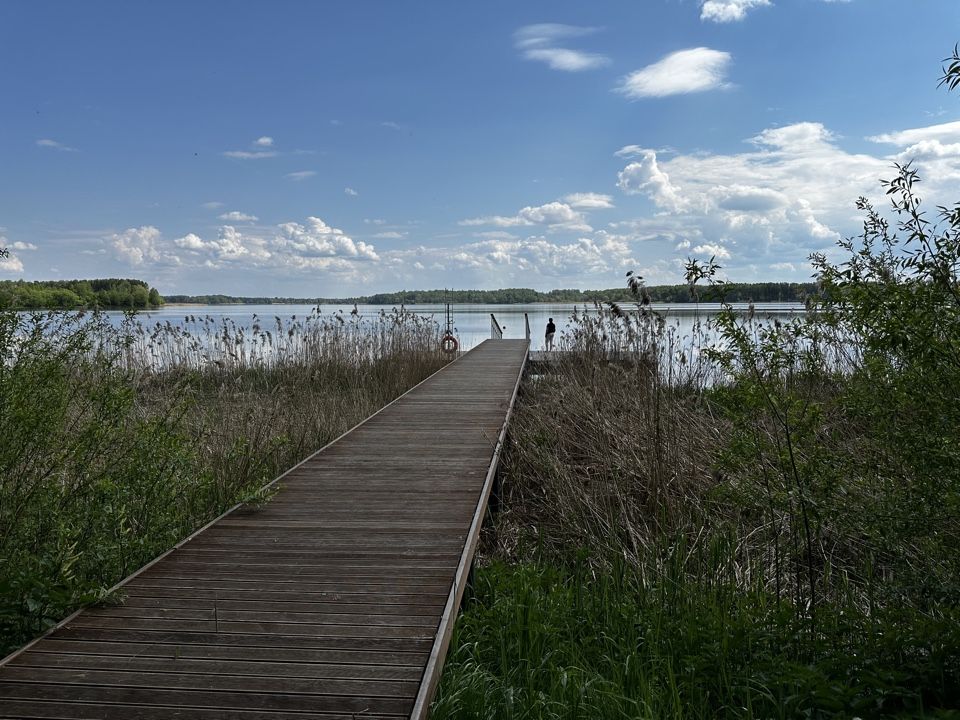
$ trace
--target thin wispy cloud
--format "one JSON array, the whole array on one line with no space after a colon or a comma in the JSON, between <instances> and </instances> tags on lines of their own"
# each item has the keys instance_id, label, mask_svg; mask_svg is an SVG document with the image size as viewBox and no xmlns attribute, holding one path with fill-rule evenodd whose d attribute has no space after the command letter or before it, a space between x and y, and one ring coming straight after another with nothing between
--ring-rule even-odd
<instances>
[{"instance_id":1,"label":"thin wispy cloud","mask_svg":"<svg viewBox=\"0 0 960 720\"><path fill-rule=\"evenodd\" d=\"M257 151L233 150L223 152L222 155L229 158L247 160L260 159L275 157L277 153L273 151Z\"/></svg>"},{"instance_id":2,"label":"thin wispy cloud","mask_svg":"<svg viewBox=\"0 0 960 720\"><path fill-rule=\"evenodd\" d=\"M458 222L462 226L478 226L491 225L497 227L517 227L543 225L552 231L590 232L592 230L583 213L574 209L567 203L555 201L538 206L527 206L518 211L516 215L508 216L487 216L465 219Z\"/></svg>"},{"instance_id":3,"label":"thin wispy cloud","mask_svg":"<svg viewBox=\"0 0 960 720\"><path fill-rule=\"evenodd\" d=\"M648 66L627 75L616 90L632 100L648 97L662 97L708 91L728 87L726 76L732 57L728 52L719 51L704 47L699 47L675 52Z\"/></svg>"},{"instance_id":4,"label":"thin wispy cloud","mask_svg":"<svg viewBox=\"0 0 960 720\"><path fill-rule=\"evenodd\" d=\"M580 209L609 209L614 207L613 198L609 195L590 192L584 193L573 193L564 197L562 200L573 208Z\"/></svg>"},{"instance_id":5,"label":"thin wispy cloud","mask_svg":"<svg viewBox=\"0 0 960 720\"><path fill-rule=\"evenodd\" d=\"M277 156L277 152L271 149L274 145L274 139L269 136L261 136L250 143L252 150L230 150L222 153L223 156L234 159L247 160L252 160L269 158Z\"/></svg>"},{"instance_id":6,"label":"thin wispy cloud","mask_svg":"<svg viewBox=\"0 0 960 720\"><path fill-rule=\"evenodd\" d=\"M202 207L213 210L218 208L223 207L224 203L217 201L210 201L202 204Z\"/></svg>"},{"instance_id":7,"label":"thin wispy cloud","mask_svg":"<svg viewBox=\"0 0 960 720\"><path fill-rule=\"evenodd\" d=\"M931 140L938 140L944 142L960 142L960 120L926 127L911 129L867 137L871 142L900 145L910 145Z\"/></svg>"},{"instance_id":8,"label":"thin wispy cloud","mask_svg":"<svg viewBox=\"0 0 960 720\"><path fill-rule=\"evenodd\" d=\"M773 4L769 0L704 0L701 5L700 20L718 23L726 23L742 21L752 9L760 7L768 7Z\"/></svg>"},{"instance_id":9,"label":"thin wispy cloud","mask_svg":"<svg viewBox=\"0 0 960 720\"><path fill-rule=\"evenodd\" d=\"M400 132L404 131L404 127L398 123L393 121L384 121L379 124L383 127L391 129Z\"/></svg>"},{"instance_id":10,"label":"thin wispy cloud","mask_svg":"<svg viewBox=\"0 0 960 720\"><path fill-rule=\"evenodd\" d=\"M40 147L54 149L66 152L79 152L78 148L71 147L52 139L46 138L36 140L36 145Z\"/></svg>"},{"instance_id":11,"label":"thin wispy cloud","mask_svg":"<svg viewBox=\"0 0 960 720\"><path fill-rule=\"evenodd\" d=\"M610 63L610 58L601 54L591 53L559 46L561 41L596 33L598 28L573 26L551 23L525 26L516 31L514 35L515 45L525 59L542 62L552 69L569 72L576 72L600 68Z\"/></svg>"},{"instance_id":12,"label":"thin wispy cloud","mask_svg":"<svg viewBox=\"0 0 960 720\"><path fill-rule=\"evenodd\" d=\"M355 197L359 195L358 191L350 187L345 187L344 189L344 193L349 196Z\"/></svg>"},{"instance_id":13,"label":"thin wispy cloud","mask_svg":"<svg viewBox=\"0 0 960 720\"><path fill-rule=\"evenodd\" d=\"M283 176L294 181L302 181L310 178L316 175L316 171L310 170L306 170L302 171L298 171L289 173Z\"/></svg>"},{"instance_id":14,"label":"thin wispy cloud","mask_svg":"<svg viewBox=\"0 0 960 720\"><path fill-rule=\"evenodd\" d=\"M238 211L230 211L232 212L225 213L218 216L220 220L236 222L256 222L259 218L254 215L245 213Z\"/></svg>"},{"instance_id":15,"label":"thin wispy cloud","mask_svg":"<svg viewBox=\"0 0 960 720\"><path fill-rule=\"evenodd\" d=\"M557 41L594 34L599 30L595 27L577 26L556 23L542 23L529 25L519 28L514 34L515 44L518 49L556 44Z\"/></svg>"}]
</instances>

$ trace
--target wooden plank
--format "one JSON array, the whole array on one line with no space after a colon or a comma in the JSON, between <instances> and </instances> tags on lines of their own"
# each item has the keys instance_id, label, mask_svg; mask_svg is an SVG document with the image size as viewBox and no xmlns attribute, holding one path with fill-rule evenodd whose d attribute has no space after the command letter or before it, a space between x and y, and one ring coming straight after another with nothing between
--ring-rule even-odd
<instances>
[{"instance_id":1,"label":"wooden plank","mask_svg":"<svg viewBox=\"0 0 960 720\"><path fill-rule=\"evenodd\" d=\"M313 695L353 695L367 697L403 698L417 691L418 681L388 679L360 680L337 678L311 678L265 675L254 676L165 672L148 672L50 667L43 668L42 681L38 681L34 668L11 664L5 668L4 678L0 685L30 682L51 686L76 685L103 687L230 691L246 693L256 692Z\"/></svg>"},{"instance_id":2,"label":"wooden plank","mask_svg":"<svg viewBox=\"0 0 960 720\"><path fill-rule=\"evenodd\" d=\"M95 628L66 626L55 635L56 639L168 644L176 646L196 645L244 648L274 648L289 650L299 649L322 650L381 650L395 652L428 651L433 641L429 638L397 638L380 636L360 637L265 634L181 632L176 631L124 628Z\"/></svg>"},{"instance_id":3,"label":"wooden plank","mask_svg":"<svg viewBox=\"0 0 960 720\"><path fill-rule=\"evenodd\" d=\"M0 662L0 718L172 718L275 720L314 717L421 717L436 685L487 496L528 348L524 341L484 342L272 482L273 499L259 507L235 507L117 586L116 602L77 613L39 640Z\"/></svg>"},{"instance_id":4,"label":"wooden plank","mask_svg":"<svg viewBox=\"0 0 960 720\"><path fill-rule=\"evenodd\" d=\"M50 701L43 699L25 701L13 700L4 700L0 706L5 713L0 715L5 720L144 720L308 720L315 717L324 720L399 720L407 715L388 715L350 712L344 713L329 713L320 711L294 712L262 711L242 709L221 709L211 708L90 703Z\"/></svg>"},{"instance_id":5,"label":"wooden plank","mask_svg":"<svg viewBox=\"0 0 960 720\"><path fill-rule=\"evenodd\" d=\"M260 611L314 613L318 612L348 614L421 615L431 616L436 614L446 601L444 596L431 597L429 601L416 604L395 604L379 602L345 602L341 600L331 600L315 602L304 602L295 596L290 596L285 600L266 600L258 596L239 600L183 597L143 597L134 596L126 598L120 609L137 609L158 608L168 611L179 608L209 610L245 610L253 608Z\"/></svg>"},{"instance_id":6,"label":"wooden plank","mask_svg":"<svg viewBox=\"0 0 960 720\"><path fill-rule=\"evenodd\" d=\"M411 703L407 698L385 697L373 697L352 693L340 695L305 694L284 692L199 690L72 684L55 684L24 682L19 683L0 680L0 700L76 701L101 703L150 704L168 707L197 707L221 709L317 712L408 714ZM0 704L0 713L5 713L4 704Z\"/></svg>"},{"instance_id":7,"label":"wooden plank","mask_svg":"<svg viewBox=\"0 0 960 720\"><path fill-rule=\"evenodd\" d=\"M424 626L376 625L368 622L368 618L358 618L356 624L321 622L315 623L293 622L190 620L152 618L121 618L103 617L85 613L74 620L70 627L118 629L137 629L167 632L190 632L224 634L236 633L241 634L294 635L361 638L368 637L395 638L432 638L432 630Z\"/></svg>"},{"instance_id":8,"label":"wooden plank","mask_svg":"<svg viewBox=\"0 0 960 720\"><path fill-rule=\"evenodd\" d=\"M111 670L139 672L269 677L370 680L391 680L418 681L422 673L422 666L400 665L363 665L357 664L244 661L216 659L187 659L180 657L157 658L125 655L68 654L31 651L17 658L10 666L17 667Z\"/></svg>"},{"instance_id":9,"label":"wooden plank","mask_svg":"<svg viewBox=\"0 0 960 720\"><path fill-rule=\"evenodd\" d=\"M299 611L279 610L224 609L218 605L214 608L202 609L155 607L118 607L91 609L86 616L101 618L116 618L213 621L222 624L226 622L270 622L348 625L364 624L382 626L431 627L436 625L437 614L383 614L377 612L339 613L322 612L314 607Z\"/></svg>"},{"instance_id":10,"label":"wooden plank","mask_svg":"<svg viewBox=\"0 0 960 720\"><path fill-rule=\"evenodd\" d=\"M34 654L74 656L83 655L109 656L120 661L131 658L142 658L250 661L251 653L249 647L220 644L200 644L69 639L59 640L51 639L43 644L44 651L32 650L19 656L11 664ZM429 653L429 647L419 651L404 651L380 649L302 648L282 646L278 647L256 647L257 662L275 662L282 666L289 663L315 665L386 665L412 668L421 673Z\"/></svg>"},{"instance_id":11,"label":"wooden plank","mask_svg":"<svg viewBox=\"0 0 960 720\"><path fill-rule=\"evenodd\" d=\"M343 602L358 603L375 603L379 606L396 604L401 606L415 601L421 606L431 606L435 603L444 604L448 588L439 584L435 589L411 588L406 594L395 589L364 586L356 588L337 588L326 591L305 591L295 586L286 592L270 585L265 589L258 587L242 587L218 588L209 583L197 587L163 585L155 587L147 585L128 586L124 593L127 598L148 598L152 599L173 598L219 600L252 601L265 603L289 601L319 603Z\"/></svg>"}]
</instances>

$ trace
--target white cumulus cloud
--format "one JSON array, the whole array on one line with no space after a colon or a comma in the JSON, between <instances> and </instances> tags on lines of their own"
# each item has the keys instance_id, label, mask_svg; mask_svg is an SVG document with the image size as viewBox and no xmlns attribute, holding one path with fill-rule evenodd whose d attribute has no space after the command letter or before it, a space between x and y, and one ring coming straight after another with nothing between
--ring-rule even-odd
<instances>
[{"instance_id":1,"label":"white cumulus cloud","mask_svg":"<svg viewBox=\"0 0 960 720\"><path fill-rule=\"evenodd\" d=\"M669 175L660 168L655 150L644 150L639 148L632 153L638 158L626 166L618 175L618 186L625 194L646 194L652 198L656 205L669 211L677 212L687 207L687 201L682 195L680 189L671 182Z\"/></svg>"},{"instance_id":2,"label":"white cumulus cloud","mask_svg":"<svg viewBox=\"0 0 960 720\"><path fill-rule=\"evenodd\" d=\"M625 194L645 196L659 213L636 222L632 232L684 235L695 253L715 255L740 274L758 276L773 263L789 263L800 271L808 266L806 259L811 252L829 250L840 237L859 233L861 220L853 205L860 195L880 201L884 194L878 180L892 176L891 157L849 152L840 147L840 138L819 122L802 122L765 129L746 140L746 150L734 154L662 152L635 145L624 147L616 154L629 160L619 174L619 187ZM928 203L947 201L960 179L960 153L951 157L941 156L921 163L924 196ZM888 136L905 144L921 138L947 137L948 130L927 128Z\"/></svg>"},{"instance_id":3,"label":"white cumulus cloud","mask_svg":"<svg viewBox=\"0 0 960 720\"><path fill-rule=\"evenodd\" d=\"M768 0L703 0L701 7L701 13L700 17L702 21L710 21L718 23L725 23L743 20L749 11L757 7L767 7L773 4Z\"/></svg>"},{"instance_id":4,"label":"white cumulus cloud","mask_svg":"<svg viewBox=\"0 0 960 720\"><path fill-rule=\"evenodd\" d=\"M273 243L280 249L290 250L301 256L312 257L329 257L334 256L370 260L377 260L378 256L373 246L361 241L355 241L338 228L330 227L321 218L310 216L304 224L294 222L284 223L279 226L280 231Z\"/></svg>"},{"instance_id":5,"label":"white cumulus cloud","mask_svg":"<svg viewBox=\"0 0 960 720\"><path fill-rule=\"evenodd\" d=\"M140 266L153 262L160 262L164 260L163 248L160 243L161 233L159 229L153 226L142 226L137 228L130 228L120 233L115 233L109 237L109 241L119 258L134 266Z\"/></svg>"},{"instance_id":6,"label":"white cumulus cloud","mask_svg":"<svg viewBox=\"0 0 960 720\"><path fill-rule=\"evenodd\" d=\"M692 253L699 255L708 255L716 258L717 259L729 259L731 255L728 249L723 245L712 243L705 243L692 249Z\"/></svg>"},{"instance_id":7,"label":"white cumulus cloud","mask_svg":"<svg viewBox=\"0 0 960 720\"><path fill-rule=\"evenodd\" d=\"M179 271L192 268L218 269L223 268L249 269L260 268L282 272L318 270L347 274L354 273L358 264L376 262L380 258L372 245L354 240L341 230L327 225L321 218L310 216L303 222L286 222L269 229L247 229L228 224L220 226L213 237L191 232L167 241L158 229L152 226L132 228L107 238L120 259L133 266L156 266L177 267Z\"/></svg>"},{"instance_id":8,"label":"white cumulus cloud","mask_svg":"<svg viewBox=\"0 0 960 720\"><path fill-rule=\"evenodd\" d=\"M262 136L253 142L254 145L258 147L271 147L274 145L274 141L272 137L268 136Z\"/></svg>"}]
</instances>

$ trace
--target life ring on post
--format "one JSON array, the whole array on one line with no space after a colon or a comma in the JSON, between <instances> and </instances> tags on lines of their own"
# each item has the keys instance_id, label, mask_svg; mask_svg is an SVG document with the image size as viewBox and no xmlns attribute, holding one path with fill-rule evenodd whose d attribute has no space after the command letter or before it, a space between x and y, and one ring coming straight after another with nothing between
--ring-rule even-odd
<instances>
[{"instance_id":1,"label":"life ring on post","mask_svg":"<svg viewBox=\"0 0 960 720\"><path fill-rule=\"evenodd\" d=\"M457 339L453 334L446 333L440 342L440 347L443 352L449 355L451 355L457 352L459 347L459 343Z\"/></svg>"}]
</instances>

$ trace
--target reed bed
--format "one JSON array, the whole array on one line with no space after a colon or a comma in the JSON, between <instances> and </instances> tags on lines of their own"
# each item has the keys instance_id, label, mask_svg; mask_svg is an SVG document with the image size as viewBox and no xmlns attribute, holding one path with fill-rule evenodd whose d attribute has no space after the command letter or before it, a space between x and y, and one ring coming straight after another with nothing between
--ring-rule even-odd
<instances>
[{"instance_id":1,"label":"reed bed","mask_svg":"<svg viewBox=\"0 0 960 720\"><path fill-rule=\"evenodd\" d=\"M936 383L925 367L924 402L888 370L907 366L896 354L869 357L848 312L812 312L790 321L729 312L685 335L639 300L635 306L608 305L575 317L560 346L568 352L541 375L527 378L511 426L497 511L485 531L472 596L460 618L433 715L438 718L636 718L949 717L960 704L960 514L955 503L960 471L950 438L960 420L949 398L960 375L940 364Z\"/></svg>"},{"instance_id":2,"label":"reed bed","mask_svg":"<svg viewBox=\"0 0 960 720\"><path fill-rule=\"evenodd\" d=\"M269 327L254 317L249 326L197 317L183 325L145 325L133 314L117 325L101 314L54 313L34 314L0 313L0 599L0 652L14 648L83 603L96 600L101 592L240 499L256 500L259 487L441 367L448 360L439 351L440 332L435 322L400 310L368 318L347 314L272 319Z\"/></svg>"}]
</instances>

